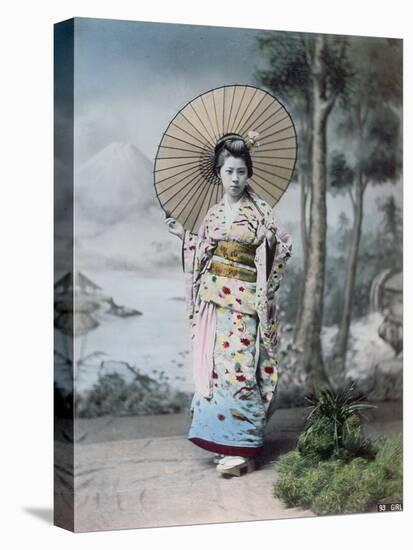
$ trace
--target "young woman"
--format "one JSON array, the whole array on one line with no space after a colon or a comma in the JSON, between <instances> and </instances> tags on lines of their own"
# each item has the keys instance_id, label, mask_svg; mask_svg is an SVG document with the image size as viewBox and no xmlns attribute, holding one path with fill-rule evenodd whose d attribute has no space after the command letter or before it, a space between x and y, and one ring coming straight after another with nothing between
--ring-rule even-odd
<instances>
[{"instance_id":1,"label":"young woman","mask_svg":"<svg viewBox=\"0 0 413 550\"><path fill-rule=\"evenodd\" d=\"M275 294L279 287L285 264L291 254L290 236L277 229L271 207L254 192L247 182L254 175L249 148L243 138L236 134L228 134L219 140L215 147L215 172L221 179L224 191L224 198L208 211L197 235L191 234L177 221L172 218L166 219L169 231L183 240L183 265L186 281L188 315L192 326L195 392L191 406L192 422L188 438L200 447L215 453L218 472L237 475L254 469L254 457L262 450L264 431L270 404L273 399L277 384L277 310Z\"/></svg>"}]
</instances>

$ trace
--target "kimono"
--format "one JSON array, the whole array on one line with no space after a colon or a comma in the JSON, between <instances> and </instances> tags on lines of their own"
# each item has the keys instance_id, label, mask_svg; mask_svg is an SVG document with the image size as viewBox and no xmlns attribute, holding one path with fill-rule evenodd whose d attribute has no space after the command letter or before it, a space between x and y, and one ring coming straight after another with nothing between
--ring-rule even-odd
<instances>
[{"instance_id":1,"label":"kimono","mask_svg":"<svg viewBox=\"0 0 413 550\"><path fill-rule=\"evenodd\" d=\"M193 345L195 390L190 409L192 418L188 439L206 450L227 455L254 456L262 449L265 426L270 405L275 395L278 377L277 342L278 331L276 293L279 288L287 260L291 255L291 237L277 227L271 207L248 186L239 201L239 210L229 228L225 218L225 197L207 212L197 236L185 230L183 241L182 257L185 280L187 313L190 325ZM271 246L265 235L265 228L275 231L275 243Z\"/></svg>"}]
</instances>

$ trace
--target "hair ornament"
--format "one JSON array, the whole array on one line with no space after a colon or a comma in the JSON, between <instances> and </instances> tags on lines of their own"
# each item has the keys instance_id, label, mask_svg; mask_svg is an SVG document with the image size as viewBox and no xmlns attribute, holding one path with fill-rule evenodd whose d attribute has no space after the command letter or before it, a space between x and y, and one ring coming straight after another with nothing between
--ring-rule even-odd
<instances>
[{"instance_id":1,"label":"hair ornament","mask_svg":"<svg viewBox=\"0 0 413 550\"><path fill-rule=\"evenodd\" d=\"M247 139L245 140L245 144L248 149L250 150L254 147L258 147L260 145L257 141L257 137L258 138L260 134L258 132L254 131L249 131L247 135Z\"/></svg>"}]
</instances>

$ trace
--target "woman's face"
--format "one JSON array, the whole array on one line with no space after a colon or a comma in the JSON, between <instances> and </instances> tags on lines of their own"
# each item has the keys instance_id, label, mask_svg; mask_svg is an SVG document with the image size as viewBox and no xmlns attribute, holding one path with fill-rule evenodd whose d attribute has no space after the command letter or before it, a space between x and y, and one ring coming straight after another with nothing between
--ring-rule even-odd
<instances>
[{"instance_id":1,"label":"woman's face","mask_svg":"<svg viewBox=\"0 0 413 550\"><path fill-rule=\"evenodd\" d=\"M242 195L247 184L247 167L245 161L241 158L233 157L231 156L226 158L224 163L221 167L219 171L225 193L235 200L236 200Z\"/></svg>"}]
</instances>

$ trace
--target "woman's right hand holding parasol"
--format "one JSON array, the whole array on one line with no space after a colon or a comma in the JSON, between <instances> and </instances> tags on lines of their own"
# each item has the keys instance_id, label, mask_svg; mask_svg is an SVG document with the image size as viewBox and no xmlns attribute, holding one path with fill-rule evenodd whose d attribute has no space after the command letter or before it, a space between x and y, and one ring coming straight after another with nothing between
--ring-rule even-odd
<instances>
[{"instance_id":1,"label":"woman's right hand holding parasol","mask_svg":"<svg viewBox=\"0 0 413 550\"><path fill-rule=\"evenodd\" d=\"M166 225L167 224L169 232L174 235L178 236L182 240L184 236L184 230L183 226L180 222L175 219L171 217L167 217L165 220Z\"/></svg>"}]
</instances>

